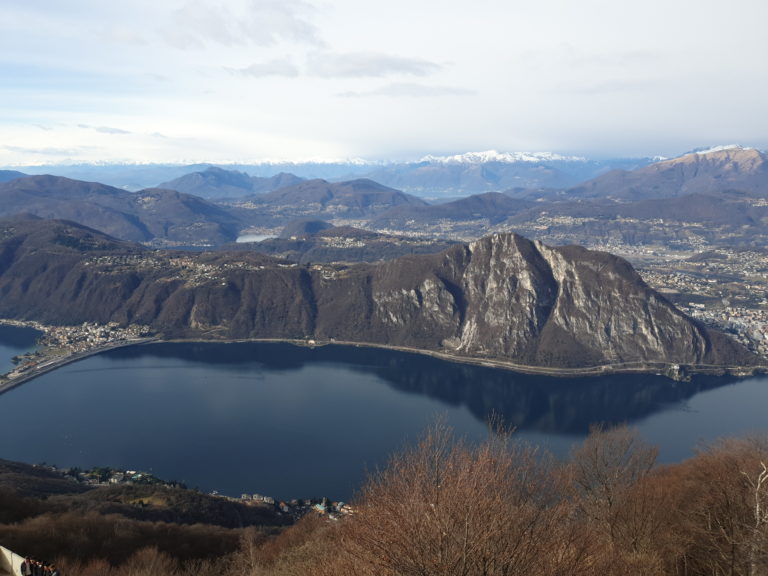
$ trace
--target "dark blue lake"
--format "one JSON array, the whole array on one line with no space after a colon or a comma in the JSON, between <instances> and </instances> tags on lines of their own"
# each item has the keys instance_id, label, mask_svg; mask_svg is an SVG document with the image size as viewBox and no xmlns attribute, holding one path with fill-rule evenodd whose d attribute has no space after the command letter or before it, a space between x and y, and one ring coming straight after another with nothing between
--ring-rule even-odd
<instances>
[{"instance_id":1,"label":"dark blue lake","mask_svg":"<svg viewBox=\"0 0 768 576\"><path fill-rule=\"evenodd\" d=\"M435 418L442 417L460 434L474 440L485 437L487 416L495 414L517 429L517 436L544 445L562 456L586 434L592 422L628 423L638 428L644 438L660 447L662 461L678 461L691 455L698 442L765 429L764 407L768 404L768 377L734 380L703 378L680 384L661 377L621 376L586 379L564 379L524 376L509 372L446 362L423 356L365 348L329 346L312 349L282 344L211 344L169 343L120 349L71 364L0 395L0 457L32 463L46 462L62 466L108 466L149 471L162 478L184 481L191 486L232 495L256 492L282 498L322 496L347 500L364 479L366 470L384 464L392 452L416 439Z\"/></svg>"},{"instance_id":2,"label":"dark blue lake","mask_svg":"<svg viewBox=\"0 0 768 576\"><path fill-rule=\"evenodd\" d=\"M0 374L6 373L15 367L11 360L14 356L35 350L36 340L43 334L31 328L13 326L0 324Z\"/></svg>"}]
</instances>

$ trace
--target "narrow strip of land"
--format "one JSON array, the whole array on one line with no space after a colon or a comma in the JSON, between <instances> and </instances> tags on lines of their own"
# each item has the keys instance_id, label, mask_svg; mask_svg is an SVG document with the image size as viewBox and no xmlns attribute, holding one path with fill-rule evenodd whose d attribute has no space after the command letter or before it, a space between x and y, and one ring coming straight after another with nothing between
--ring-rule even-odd
<instances>
[{"instance_id":1,"label":"narrow strip of land","mask_svg":"<svg viewBox=\"0 0 768 576\"><path fill-rule=\"evenodd\" d=\"M219 339L203 339L192 338L163 340L170 342L192 342L245 343L249 342L286 343L313 348L329 345L335 345L383 349L430 356L439 359L458 363L484 366L496 369L502 369L525 374L559 377L585 377L626 373L642 373L663 375L676 380L695 374L746 376L768 372L768 365L743 366L733 365L698 364L681 364L646 361L620 362L581 367L554 367L519 364L504 359L466 356L448 352L368 342L331 340L263 338L223 340Z\"/></svg>"},{"instance_id":2,"label":"narrow strip of land","mask_svg":"<svg viewBox=\"0 0 768 576\"><path fill-rule=\"evenodd\" d=\"M15 370L5 375L0 376L0 395L37 377L61 367L98 354L114 349L157 341L157 338L143 338L141 339L129 340L99 345L83 351L62 355L56 355L50 356L22 371Z\"/></svg>"}]
</instances>

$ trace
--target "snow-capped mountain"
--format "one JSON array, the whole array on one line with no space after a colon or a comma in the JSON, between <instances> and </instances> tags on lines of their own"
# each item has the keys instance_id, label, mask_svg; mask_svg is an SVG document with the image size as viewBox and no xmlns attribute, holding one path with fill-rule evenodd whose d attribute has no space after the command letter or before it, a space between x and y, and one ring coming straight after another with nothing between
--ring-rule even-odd
<instances>
[{"instance_id":1,"label":"snow-capped mountain","mask_svg":"<svg viewBox=\"0 0 768 576\"><path fill-rule=\"evenodd\" d=\"M446 156L440 156L428 155L422 158L419 162L446 164L473 164L496 163L518 163L523 162L527 163L564 162L587 162L587 158L576 156L566 156L550 152L499 152L495 150L490 150L479 152L470 152L461 154Z\"/></svg>"},{"instance_id":2,"label":"snow-capped mountain","mask_svg":"<svg viewBox=\"0 0 768 576\"><path fill-rule=\"evenodd\" d=\"M750 147L746 147L736 144L731 144L727 145L720 145L704 148L697 148L680 156L685 156L691 154L697 154L702 155L721 152L727 151L748 150L753 150L754 148Z\"/></svg>"}]
</instances>

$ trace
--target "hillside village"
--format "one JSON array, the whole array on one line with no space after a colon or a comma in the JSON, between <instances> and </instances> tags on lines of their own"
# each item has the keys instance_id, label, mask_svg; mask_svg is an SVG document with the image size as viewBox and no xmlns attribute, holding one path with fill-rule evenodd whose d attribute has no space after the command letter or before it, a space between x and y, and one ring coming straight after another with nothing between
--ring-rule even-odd
<instances>
[{"instance_id":1,"label":"hillside village","mask_svg":"<svg viewBox=\"0 0 768 576\"><path fill-rule=\"evenodd\" d=\"M33 321L6 320L0 320L4 324L34 328L43 334L38 341L38 348L33 351L13 357L13 361L16 367L5 374L0 374L0 393L22 381L79 358L111 348L134 344L152 340L150 327L143 325L131 325L124 327L114 322L103 325L92 323L84 323L78 326L52 326Z\"/></svg>"},{"instance_id":2,"label":"hillside village","mask_svg":"<svg viewBox=\"0 0 768 576\"><path fill-rule=\"evenodd\" d=\"M248 506L273 508L279 515L287 516L293 523L309 513L322 515L332 520L353 513L353 509L348 503L332 501L325 497L319 498L293 498L289 500L278 500L273 497L255 493L244 493L237 497L221 494L214 489L207 495ZM56 474L60 474L67 480L92 487L141 485L148 486L159 486L172 489L189 489L183 482L163 480L150 473L134 470L126 470L102 466L88 469L72 468L59 469L55 466L43 464L36 465ZM150 500L138 500L135 505L144 507L153 505Z\"/></svg>"},{"instance_id":3,"label":"hillside village","mask_svg":"<svg viewBox=\"0 0 768 576\"><path fill-rule=\"evenodd\" d=\"M671 300L681 310L708 325L713 326L730 334L750 349L764 357L768 357L768 258L766 251L729 248L720 248L683 258L648 260L638 267L638 271L647 283Z\"/></svg>"}]
</instances>

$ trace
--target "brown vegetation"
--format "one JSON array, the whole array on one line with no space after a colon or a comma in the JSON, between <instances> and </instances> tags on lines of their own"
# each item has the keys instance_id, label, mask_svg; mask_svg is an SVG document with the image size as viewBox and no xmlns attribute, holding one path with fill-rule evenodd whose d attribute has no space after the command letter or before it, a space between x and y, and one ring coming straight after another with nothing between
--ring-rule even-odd
<instances>
[{"instance_id":1,"label":"brown vegetation","mask_svg":"<svg viewBox=\"0 0 768 576\"><path fill-rule=\"evenodd\" d=\"M386 469L374 475L363 489L353 515L335 523L309 520L291 530L301 530L302 538L270 540L269 545L249 552L252 561L239 572L251 575L367 575L374 576L481 575L656 576L667 575L760 576L768 573L768 441L753 439L727 440L707 448L691 460L669 468L655 465L656 449L643 443L633 431L624 427L610 430L594 429L588 439L574 450L568 462L557 462L506 435L495 435L481 446L469 446L454 440L444 428L431 431L417 447L394 457Z\"/></svg>"},{"instance_id":2,"label":"brown vegetation","mask_svg":"<svg viewBox=\"0 0 768 576\"><path fill-rule=\"evenodd\" d=\"M725 440L708 447L688 461L669 467L656 466L656 449L643 443L630 428L594 429L586 441L574 449L568 461L560 462L504 433L493 433L483 445L469 445L452 437L448 429L436 425L417 446L394 456L386 469L373 474L360 493L351 515L334 520L312 514L278 533L254 527L235 530L212 526L180 526L93 514L35 515L36 509L15 508L16 524L0 525L0 542L56 558L66 574L117 576L240 574L246 576L411 576L535 575L540 576L663 576L758 576L768 574L768 440L751 438ZM13 503L6 493L4 503Z\"/></svg>"}]
</instances>

